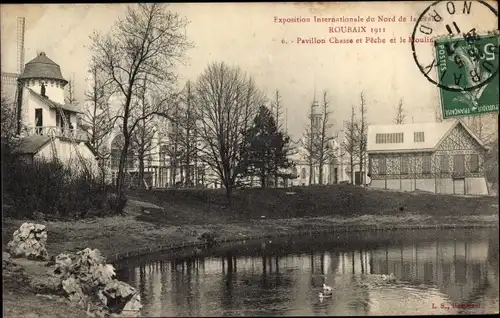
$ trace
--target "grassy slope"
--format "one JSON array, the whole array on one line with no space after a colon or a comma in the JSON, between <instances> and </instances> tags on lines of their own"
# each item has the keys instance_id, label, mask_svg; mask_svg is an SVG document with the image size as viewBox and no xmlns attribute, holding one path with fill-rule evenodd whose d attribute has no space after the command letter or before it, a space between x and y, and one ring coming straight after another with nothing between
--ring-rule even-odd
<instances>
[{"instance_id":1,"label":"grassy slope","mask_svg":"<svg viewBox=\"0 0 500 318\"><path fill-rule=\"evenodd\" d=\"M446 215L483 215L498 212L498 207L491 207L499 199L492 197L464 197L448 195L439 195L424 193L406 193L391 191L378 190L349 185L335 185L322 187L297 187L292 190L293 194L286 194L290 190L282 189L263 189L255 188L236 191L231 204L226 208L226 201L222 190L201 189L143 191L134 193L134 196L162 205L167 205L176 210L180 206L186 207L201 213L219 217L224 216L235 219L260 218L261 214L269 218L328 216L332 215L346 217L365 215L392 215L401 209L414 213L422 213L433 216Z\"/></svg>"},{"instance_id":2,"label":"grassy slope","mask_svg":"<svg viewBox=\"0 0 500 318\"><path fill-rule=\"evenodd\" d=\"M93 220L84 220L73 222L39 222L48 225L48 252L52 255L68 250L79 249L87 247L98 248L106 255L157 246L165 246L173 242L196 240L200 233L210 230L226 237L261 233L268 234L283 231L320 228L337 224L364 225L375 226L395 224L429 224L474 222L478 224L498 222L498 207L496 199L491 197L471 198L425 194L414 194L369 190L353 186L344 185L326 188L299 188L292 190L296 193L290 196L285 189L249 189L237 191L231 205L227 206L223 191L211 190L148 191L129 193L130 198L150 202L164 207L164 211L152 210L147 214L141 213L139 208L129 201L126 217L119 216ZM24 222L19 220L4 220L2 233L4 244L12 239L12 233ZM194 233L177 231L179 227L198 231ZM297 219L297 217L308 217L307 221ZM260 215L266 215L267 219L261 219Z\"/></svg>"}]
</instances>

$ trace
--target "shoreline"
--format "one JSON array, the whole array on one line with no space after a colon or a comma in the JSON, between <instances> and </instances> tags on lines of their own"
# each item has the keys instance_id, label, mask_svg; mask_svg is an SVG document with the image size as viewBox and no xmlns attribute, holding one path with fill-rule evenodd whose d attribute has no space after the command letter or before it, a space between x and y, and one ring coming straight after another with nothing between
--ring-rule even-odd
<instances>
[{"instance_id":1,"label":"shoreline","mask_svg":"<svg viewBox=\"0 0 500 318\"><path fill-rule=\"evenodd\" d=\"M256 235L239 237L224 237L219 239L216 246L210 248L217 251L218 246L223 244L232 243L244 244L251 241L267 239L274 239L286 237L305 236L310 236L326 234L332 234L337 232L348 233L364 232L369 233L395 231L445 230L490 229L499 229L499 223L495 224L474 224L470 225L458 224L426 225L410 225L408 226L400 224L393 226L379 227L371 228L367 226L343 226L331 227L327 229L315 230L300 230L294 232ZM208 243L197 241L184 241L176 243L172 243L167 246L163 246L144 248L139 248L135 251L130 251L113 254L109 257L108 261L120 262L124 262L135 259L165 253L169 253L171 257L177 257L184 254L188 249L208 248Z\"/></svg>"},{"instance_id":2,"label":"shoreline","mask_svg":"<svg viewBox=\"0 0 500 318\"><path fill-rule=\"evenodd\" d=\"M49 256L55 256L63 252L79 250L86 248L98 249L107 260L112 263L164 252L178 251L182 252L187 249L203 249L207 244L198 239L199 235L209 232L218 234L218 243L239 243L251 240L302 235L316 235L333 233L380 232L395 231L409 231L433 229L438 230L499 228L499 215L459 216L441 216L437 217L407 213L391 216L380 216L366 215L348 218L333 217L321 217L274 219L253 219L246 222L231 222L207 224L164 224L141 220L145 215L138 213L134 215L118 216L92 220L66 221L45 221L4 219L2 232L4 243L2 247L5 252L7 242L11 240L13 233L24 222L38 223L46 226L48 237L46 245ZM154 215L146 215L154 220Z\"/></svg>"}]
</instances>

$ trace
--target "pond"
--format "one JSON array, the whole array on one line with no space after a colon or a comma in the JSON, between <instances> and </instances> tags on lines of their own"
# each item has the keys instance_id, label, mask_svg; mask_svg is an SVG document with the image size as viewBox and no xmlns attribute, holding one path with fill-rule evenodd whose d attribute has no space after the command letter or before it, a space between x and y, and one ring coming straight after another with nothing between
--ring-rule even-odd
<instances>
[{"instance_id":1,"label":"pond","mask_svg":"<svg viewBox=\"0 0 500 318\"><path fill-rule=\"evenodd\" d=\"M395 231L380 238L372 237L363 239L358 235L344 237L328 235L305 238L282 238L274 241L270 239L209 251L204 256L177 258L166 256L122 265L118 272L119 277L140 290L144 306L142 310L142 316L274 316L305 315L412 315L497 313L499 309L499 295L498 230L457 231ZM324 280L333 290L331 297L319 298ZM383 278L384 274L395 278L390 280Z\"/></svg>"}]
</instances>

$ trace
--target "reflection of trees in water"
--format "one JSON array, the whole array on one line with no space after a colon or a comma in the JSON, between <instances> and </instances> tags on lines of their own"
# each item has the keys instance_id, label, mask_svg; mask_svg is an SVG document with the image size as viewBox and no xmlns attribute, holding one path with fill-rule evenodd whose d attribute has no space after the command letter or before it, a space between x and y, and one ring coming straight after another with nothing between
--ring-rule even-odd
<instances>
[{"instance_id":1,"label":"reflection of trees in water","mask_svg":"<svg viewBox=\"0 0 500 318\"><path fill-rule=\"evenodd\" d=\"M361 276L356 275L355 270L355 254L356 253L352 252L352 261L353 273L351 279L352 286L356 286L350 289L352 293L349 298L350 298L349 306L355 310L355 314L362 314L367 315L370 309L369 306L369 299L370 297L368 289L366 285L359 283L364 279L366 272L366 257L367 252L362 250L358 251L359 256L360 268L360 272Z\"/></svg>"},{"instance_id":2,"label":"reflection of trees in water","mask_svg":"<svg viewBox=\"0 0 500 318\"><path fill-rule=\"evenodd\" d=\"M364 274L365 272L365 262L363 258L363 253L360 249L359 254L361 269L361 273Z\"/></svg>"},{"instance_id":3,"label":"reflection of trees in water","mask_svg":"<svg viewBox=\"0 0 500 318\"><path fill-rule=\"evenodd\" d=\"M498 255L498 250L491 254L492 245L499 244L485 241L480 242L454 241L445 242L437 240L426 244L416 242L412 245L393 247L386 246L381 250L375 252L371 262L371 270L378 274L386 274L392 272L401 280L418 284L436 284L441 292L447 295L451 302L462 303L481 296L491 283L488 278L487 265L489 261L485 252L488 250L488 254ZM497 277L494 284L498 285ZM498 261L495 266L498 270Z\"/></svg>"},{"instance_id":4,"label":"reflection of trees in water","mask_svg":"<svg viewBox=\"0 0 500 318\"><path fill-rule=\"evenodd\" d=\"M172 291L170 281L171 281L172 273L174 272L169 271L169 262L160 261L160 270L161 272L160 279L162 286L162 291L160 299L161 303L159 306L160 307L162 312L164 307L170 306L170 304L169 300L171 300Z\"/></svg>"},{"instance_id":5,"label":"reflection of trees in water","mask_svg":"<svg viewBox=\"0 0 500 318\"><path fill-rule=\"evenodd\" d=\"M262 310L262 307L270 303L278 305L287 301L295 286L294 282L289 278L289 274L279 270L279 259L275 257L263 255L258 259L252 258L251 262L257 261L261 263L262 267L262 272L255 272L244 267L236 273L238 258L233 256L227 255L224 259L226 271L223 277L223 284L221 285L220 298L215 300L220 303L222 309L227 311L236 309L241 310L241 314L245 314L245 310Z\"/></svg>"},{"instance_id":6,"label":"reflection of trees in water","mask_svg":"<svg viewBox=\"0 0 500 318\"><path fill-rule=\"evenodd\" d=\"M233 286L234 280L237 275L235 271L233 255L229 253L222 257L221 258L224 265L225 271L222 281L222 283L220 286L220 292L221 296L220 299L221 307L225 310L229 310L233 308L233 300L237 300L237 295L233 295L233 290L234 290Z\"/></svg>"},{"instance_id":7,"label":"reflection of trees in water","mask_svg":"<svg viewBox=\"0 0 500 318\"><path fill-rule=\"evenodd\" d=\"M143 298L146 302L148 299L148 295L146 292L145 283L146 285L146 270L145 272L146 265L143 265L139 267L139 284L138 289L140 290L141 298L142 300Z\"/></svg>"},{"instance_id":8,"label":"reflection of trees in water","mask_svg":"<svg viewBox=\"0 0 500 318\"><path fill-rule=\"evenodd\" d=\"M214 259L159 263L152 267L139 266L136 271L126 268L119 271L120 277L138 288L145 303L153 310L148 303L155 302L155 306L173 307L166 310L177 315L193 315L197 316L215 313L202 311L203 304L218 304L211 308L219 308L227 312L234 309L247 310L261 310L271 303L275 305L289 303L283 307L292 308L294 302L302 303L309 293L317 294L319 285L309 283L309 273L317 278L318 284L322 275L327 276L327 284L335 288L338 298L330 299L319 305L313 302L311 309L318 315L324 314L328 307L336 312L343 311L346 304L359 315L369 314L369 290L358 281L366 274L388 274L393 272L400 280L417 283L436 283L441 292L447 295L450 301L463 303L468 302L476 303L485 298L498 299L498 241L491 239L482 243L488 255L481 259L482 248L477 248L479 243L454 241L450 242L438 241L431 243L386 245L375 251L365 251L327 252L323 251L301 256L254 255L250 260L252 267L261 267L261 271L252 271L242 259L230 254ZM151 271L159 271L164 274L159 277L162 287L161 306L156 296L152 296L154 286L149 286L154 279ZM339 268L349 281L328 276ZM172 281L168 283L165 273L171 265ZM173 301L173 305L167 305L169 299ZM221 265L217 269L212 265ZM305 265L300 264L305 259Z\"/></svg>"}]
</instances>

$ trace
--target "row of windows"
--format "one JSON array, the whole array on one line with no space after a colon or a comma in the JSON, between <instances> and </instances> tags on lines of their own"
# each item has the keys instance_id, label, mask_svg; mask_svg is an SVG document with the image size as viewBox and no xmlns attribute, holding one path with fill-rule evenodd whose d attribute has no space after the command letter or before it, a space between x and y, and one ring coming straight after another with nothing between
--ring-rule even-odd
<instances>
[{"instance_id":1,"label":"row of windows","mask_svg":"<svg viewBox=\"0 0 500 318\"><path fill-rule=\"evenodd\" d=\"M393 143L403 143L404 141L404 133L378 133L380 134L376 134L376 143L378 144ZM414 142L419 143L419 142L423 142L425 141L425 137L424 132L414 132Z\"/></svg>"},{"instance_id":2,"label":"row of windows","mask_svg":"<svg viewBox=\"0 0 500 318\"><path fill-rule=\"evenodd\" d=\"M414 142L416 143L420 142L424 142L425 140L424 132L414 132Z\"/></svg>"},{"instance_id":3,"label":"row of windows","mask_svg":"<svg viewBox=\"0 0 500 318\"><path fill-rule=\"evenodd\" d=\"M461 175L465 173L465 155L461 154L453 156L453 172L456 174ZM432 171L432 159L431 155L427 155L422 157L421 169L423 174L430 174ZM443 173L447 173L451 172L449 165L449 155L439 155L439 172ZM475 154L471 154L469 158L468 166L470 167L470 172L474 173L479 171L479 155ZM409 174L410 170L410 162L409 157L400 157L400 174ZM382 175L387 174L387 163L386 158L380 158L378 161L378 173Z\"/></svg>"},{"instance_id":4,"label":"row of windows","mask_svg":"<svg viewBox=\"0 0 500 318\"><path fill-rule=\"evenodd\" d=\"M377 144L396 143L403 143L404 141L404 134L402 133L379 133L381 134L376 134L376 142Z\"/></svg>"}]
</instances>

